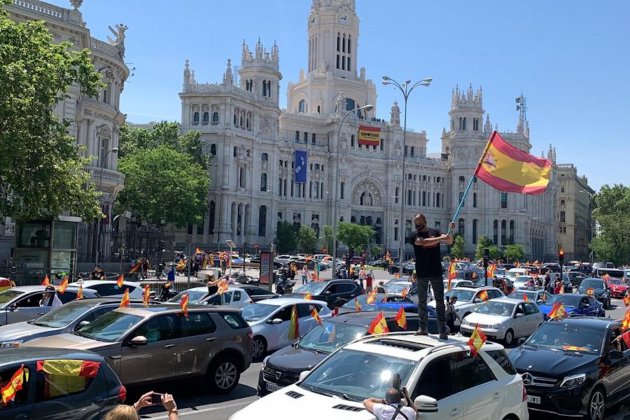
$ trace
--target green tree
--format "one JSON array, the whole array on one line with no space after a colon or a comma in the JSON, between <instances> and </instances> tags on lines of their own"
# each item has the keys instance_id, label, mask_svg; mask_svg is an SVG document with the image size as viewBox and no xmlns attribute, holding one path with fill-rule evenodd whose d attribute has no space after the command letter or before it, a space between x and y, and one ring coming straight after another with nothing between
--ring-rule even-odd
<instances>
[{"instance_id":1,"label":"green tree","mask_svg":"<svg viewBox=\"0 0 630 420\"><path fill-rule=\"evenodd\" d=\"M119 160L119 169L125 176L125 187L119 195L118 200L119 209L131 210L143 220L155 225L166 223L181 227L191 224L203 223L203 216L207 208L207 197L209 185L209 180L207 172L202 166L194 162L192 157L163 145L153 149L139 149Z\"/></svg>"},{"instance_id":2,"label":"green tree","mask_svg":"<svg viewBox=\"0 0 630 420\"><path fill-rule=\"evenodd\" d=\"M324 232L323 241L323 245L326 249L326 253L331 254L332 254L333 242L333 231L331 226L329 225L324 225L323 228L323 234Z\"/></svg>"},{"instance_id":3,"label":"green tree","mask_svg":"<svg viewBox=\"0 0 630 420\"><path fill-rule=\"evenodd\" d=\"M489 252L489 259L497 259L501 258L502 254L496 245L494 245L491 239L483 235L478 238L478 244L476 249L475 258L479 259L483 258L484 254L484 248L488 248Z\"/></svg>"},{"instance_id":4,"label":"green tree","mask_svg":"<svg viewBox=\"0 0 630 420\"><path fill-rule=\"evenodd\" d=\"M365 225L357 225L359 224L341 222L339 225L338 240L347 245L350 250L356 252L362 252L365 248L371 238L374 236L375 232L371 226Z\"/></svg>"},{"instance_id":5,"label":"green tree","mask_svg":"<svg viewBox=\"0 0 630 420\"><path fill-rule=\"evenodd\" d=\"M294 252L297 247L297 235L293 228L293 224L287 221L283 221L278 224L276 233L276 237L274 242L277 253L281 254L290 253Z\"/></svg>"},{"instance_id":6,"label":"green tree","mask_svg":"<svg viewBox=\"0 0 630 420\"><path fill-rule=\"evenodd\" d=\"M464 237L456 233L453 244L450 249L451 253L451 257L454 258L461 259L465 257L464 249L465 245Z\"/></svg>"},{"instance_id":7,"label":"green tree","mask_svg":"<svg viewBox=\"0 0 630 420\"><path fill-rule=\"evenodd\" d=\"M53 112L56 104L67 98L71 85L78 85L83 96L94 97L102 86L99 75L93 67L88 50L73 51L70 43L55 44L53 37L42 22L33 21L18 23L10 20L3 6L13 2L8 0L0 0L0 214L9 215L19 220L38 219L50 219L64 212L90 219L101 214L98 198L86 166L90 159L82 157L83 150L76 145L76 140L68 134L69 122L61 119Z\"/></svg>"},{"instance_id":8,"label":"green tree","mask_svg":"<svg viewBox=\"0 0 630 420\"><path fill-rule=\"evenodd\" d=\"M505 258L506 258L508 262L521 261L524 257L524 253L522 245L518 244L513 244L511 245L507 245L505 251Z\"/></svg>"},{"instance_id":9,"label":"green tree","mask_svg":"<svg viewBox=\"0 0 630 420\"><path fill-rule=\"evenodd\" d=\"M591 248L595 252L597 260L610 261L618 265L626 263L630 260L630 188L619 184L611 186L605 184L594 197L595 206L594 217L600 228L600 234L591 242Z\"/></svg>"},{"instance_id":10,"label":"green tree","mask_svg":"<svg viewBox=\"0 0 630 420\"><path fill-rule=\"evenodd\" d=\"M305 253L312 254L317 252L318 239L316 233L314 229L308 226L302 225L297 233L297 242L299 251Z\"/></svg>"},{"instance_id":11,"label":"green tree","mask_svg":"<svg viewBox=\"0 0 630 420\"><path fill-rule=\"evenodd\" d=\"M184 153L192 157L193 161L207 169L208 157L204 153L199 131L190 131L180 135L180 127L178 123L162 121L149 128L124 126L121 129L119 159L140 150L145 150L154 149L161 146L166 146L171 149Z\"/></svg>"}]
</instances>

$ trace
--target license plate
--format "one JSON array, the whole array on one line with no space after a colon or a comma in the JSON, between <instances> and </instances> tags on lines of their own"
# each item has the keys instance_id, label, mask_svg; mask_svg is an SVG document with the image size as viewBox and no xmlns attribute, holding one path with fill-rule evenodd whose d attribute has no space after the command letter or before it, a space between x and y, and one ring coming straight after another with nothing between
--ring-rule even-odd
<instances>
[{"instance_id":1,"label":"license plate","mask_svg":"<svg viewBox=\"0 0 630 420\"><path fill-rule=\"evenodd\" d=\"M282 388L277 385L272 383L266 383L266 387L267 391L272 392L279 390L280 388Z\"/></svg>"},{"instance_id":2,"label":"license plate","mask_svg":"<svg viewBox=\"0 0 630 420\"><path fill-rule=\"evenodd\" d=\"M529 403L536 404L540 404L541 402L541 397L530 395L528 395L527 398L527 402Z\"/></svg>"}]
</instances>

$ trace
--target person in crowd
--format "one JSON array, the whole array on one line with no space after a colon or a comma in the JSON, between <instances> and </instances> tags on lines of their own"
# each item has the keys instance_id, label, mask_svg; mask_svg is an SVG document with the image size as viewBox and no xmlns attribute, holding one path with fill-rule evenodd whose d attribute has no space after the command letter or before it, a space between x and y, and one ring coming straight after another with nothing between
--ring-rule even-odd
<instances>
[{"instance_id":1,"label":"person in crowd","mask_svg":"<svg viewBox=\"0 0 630 420\"><path fill-rule=\"evenodd\" d=\"M51 306L52 308L56 308L62 306L62 302L57 295L56 290L54 286L48 285L50 286L46 286L43 297L40 301L39 305L43 307L44 306Z\"/></svg>"},{"instance_id":2,"label":"person in crowd","mask_svg":"<svg viewBox=\"0 0 630 420\"><path fill-rule=\"evenodd\" d=\"M416 412L414 408L402 404L402 393L397 389L392 387L386 392L385 399L375 398L374 397L363 400L363 406L379 420L412 420L416 419Z\"/></svg>"},{"instance_id":3,"label":"person in crowd","mask_svg":"<svg viewBox=\"0 0 630 420\"><path fill-rule=\"evenodd\" d=\"M366 282L365 289L368 294L371 290L372 290L373 286L374 275L372 269L370 269L367 273L366 278Z\"/></svg>"},{"instance_id":4,"label":"person in crowd","mask_svg":"<svg viewBox=\"0 0 630 420\"><path fill-rule=\"evenodd\" d=\"M433 290L437 314L439 335L440 339L448 339L446 323L444 292L444 284L442 278L442 271L440 247L442 243L449 245L453 243L453 234L442 234L439 230L428 228L426 217L420 213L414 217L416 233L407 238L407 242L413 244L415 259L415 267L417 279L419 324L417 335L428 335L427 299L429 284ZM455 226L452 222L449 227L452 231Z\"/></svg>"},{"instance_id":5,"label":"person in crowd","mask_svg":"<svg viewBox=\"0 0 630 420\"><path fill-rule=\"evenodd\" d=\"M301 273L302 284L307 284L308 282L309 273L308 268L306 263L305 263L302 268Z\"/></svg>"},{"instance_id":6,"label":"person in crowd","mask_svg":"<svg viewBox=\"0 0 630 420\"><path fill-rule=\"evenodd\" d=\"M455 334L456 332L455 320L460 319L458 314L456 312L455 308L455 304L457 301L457 296L448 297L448 295L445 299L446 308L445 313L446 311L446 323L449 328L451 334Z\"/></svg>"},{"instance_id":7,"label":"person in crowd","mask_svg":"<svg viewBox=\"0 0 630 420\"><path fill-rule=\"evenodd\" d=\"M208 295L211 296L217 293L218 291L218 286L219 280L215 278L214 272L210 274L206 275L207 286L208 290Z\"/></svg>"},{"instance_id":8,"label":"person in crowd","mask_svg":"<svg viewBox=\"0 0 630 420\"><path fill-rule=\"evenodd\" d=\"M176 403L171 394L157 394L151 391L142 395L132 406L121 404L116 406L105 415L105 420L140 420L139 411L145 407L158 405L159 403L155 401L155 396L159 397L161 403L168 414L168 420L179 420L178 411Z\"/></svg>"}]
</instances>

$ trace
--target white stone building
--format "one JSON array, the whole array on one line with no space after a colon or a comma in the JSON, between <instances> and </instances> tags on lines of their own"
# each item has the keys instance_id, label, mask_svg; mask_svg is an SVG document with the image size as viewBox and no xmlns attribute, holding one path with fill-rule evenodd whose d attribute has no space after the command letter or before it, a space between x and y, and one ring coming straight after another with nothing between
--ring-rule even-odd
<instances>
[{"instance_id":1,"label":"white stone building","mask_svg":"<svg viewBox=\"0 0 630 420\"><path fill-rule=\"evenodd\" d=\"M388 120L379 119L376 108L345 119L346 111L376 103L376 87L358 60L359 21L353 0L313 0L308 23L308 71L302 71L297 82L288 84L286 109L279 109L280 62L278 45L267 51L259 40L252 51L244 44L237 78L229 61L222 81L215 84L200 84L186 61L182 93L182 130L199 130L211 159L209 209L203 226L196 226L177 235L177 242L197 244L212 249L225 248L225 241L230 239L251 252L254 248L267 249L274 239L277 222L285 220L312 226L322 235L322 225L333 225L333 205L338 202L339 220L371 225L376 231L375 243L397 256L401 239L401 198L405 198L405 231L410 230L413 217L418 211L426 214L430 224L445 230L455 211L461 194L469 181L492 129L488 115L484 116L481 89L453 89L448 129L443 131L441 158L427 157L425 131L407 131L405 152L405 193L401 194L403 135L400 106L395 102L391 107ZM554 177L546 193L536 196L502 193L481 182L474 184L457 221L457 230L465 236L466 252L473 255L479 235L489 236L500 247L513 243L523 244L527 258L542 260L554 259L556 248L556 181ZM523 150L530 152L529 129L523 108L516 132L501 133L506 140ZM358 144L358 125L380 128L379 145ZM307 179L305 183L296 183L295 151L307 151ZM406 256L412 255L411 246L406 246ZM335 198L335 181L339 192ZM338 161L339 173L334 172Z\"/></svg>"}]
</instances>

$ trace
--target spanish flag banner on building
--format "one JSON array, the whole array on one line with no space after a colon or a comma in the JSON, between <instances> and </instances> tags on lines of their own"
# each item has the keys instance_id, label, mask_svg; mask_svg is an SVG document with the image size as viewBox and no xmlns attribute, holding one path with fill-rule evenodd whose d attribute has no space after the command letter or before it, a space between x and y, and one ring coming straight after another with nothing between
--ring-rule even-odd
<instances>
[{"instance_id":1,"label":"spanish flag banner on building","mask_svg":"<svg viewBox=\"0 0 630 420\"><path fill-rule=\"evenodd\" d=\"M380 146L380 127L375 127L360 125L358 131L358 142L360 145L375 146Z\"/></svg>"},{"instance_id":2,"label":"spanish flag banner on building","mask_svg":"<svg viewBox=\"0 0 630 420\"><path fill-rule=\"evenodd\" d=\"M299 323L297 310L297 306L293 304L291 315L288 334L288 338L291 340L298 339L299 337Z\"/></svg>"},{"instance_id":3,"label":"spanish flag banner on building","mask_svg":"<svg viewBox=\"0 0 630 420\"><path fill-rule=\"evenodd\" d=\"M543 194L549 182L552 164L548 159L539 158L522 151L508 143L495 131L492 135L480 160L475 176L500 191L526 194Z\"/></svg>"}]
</instances>

